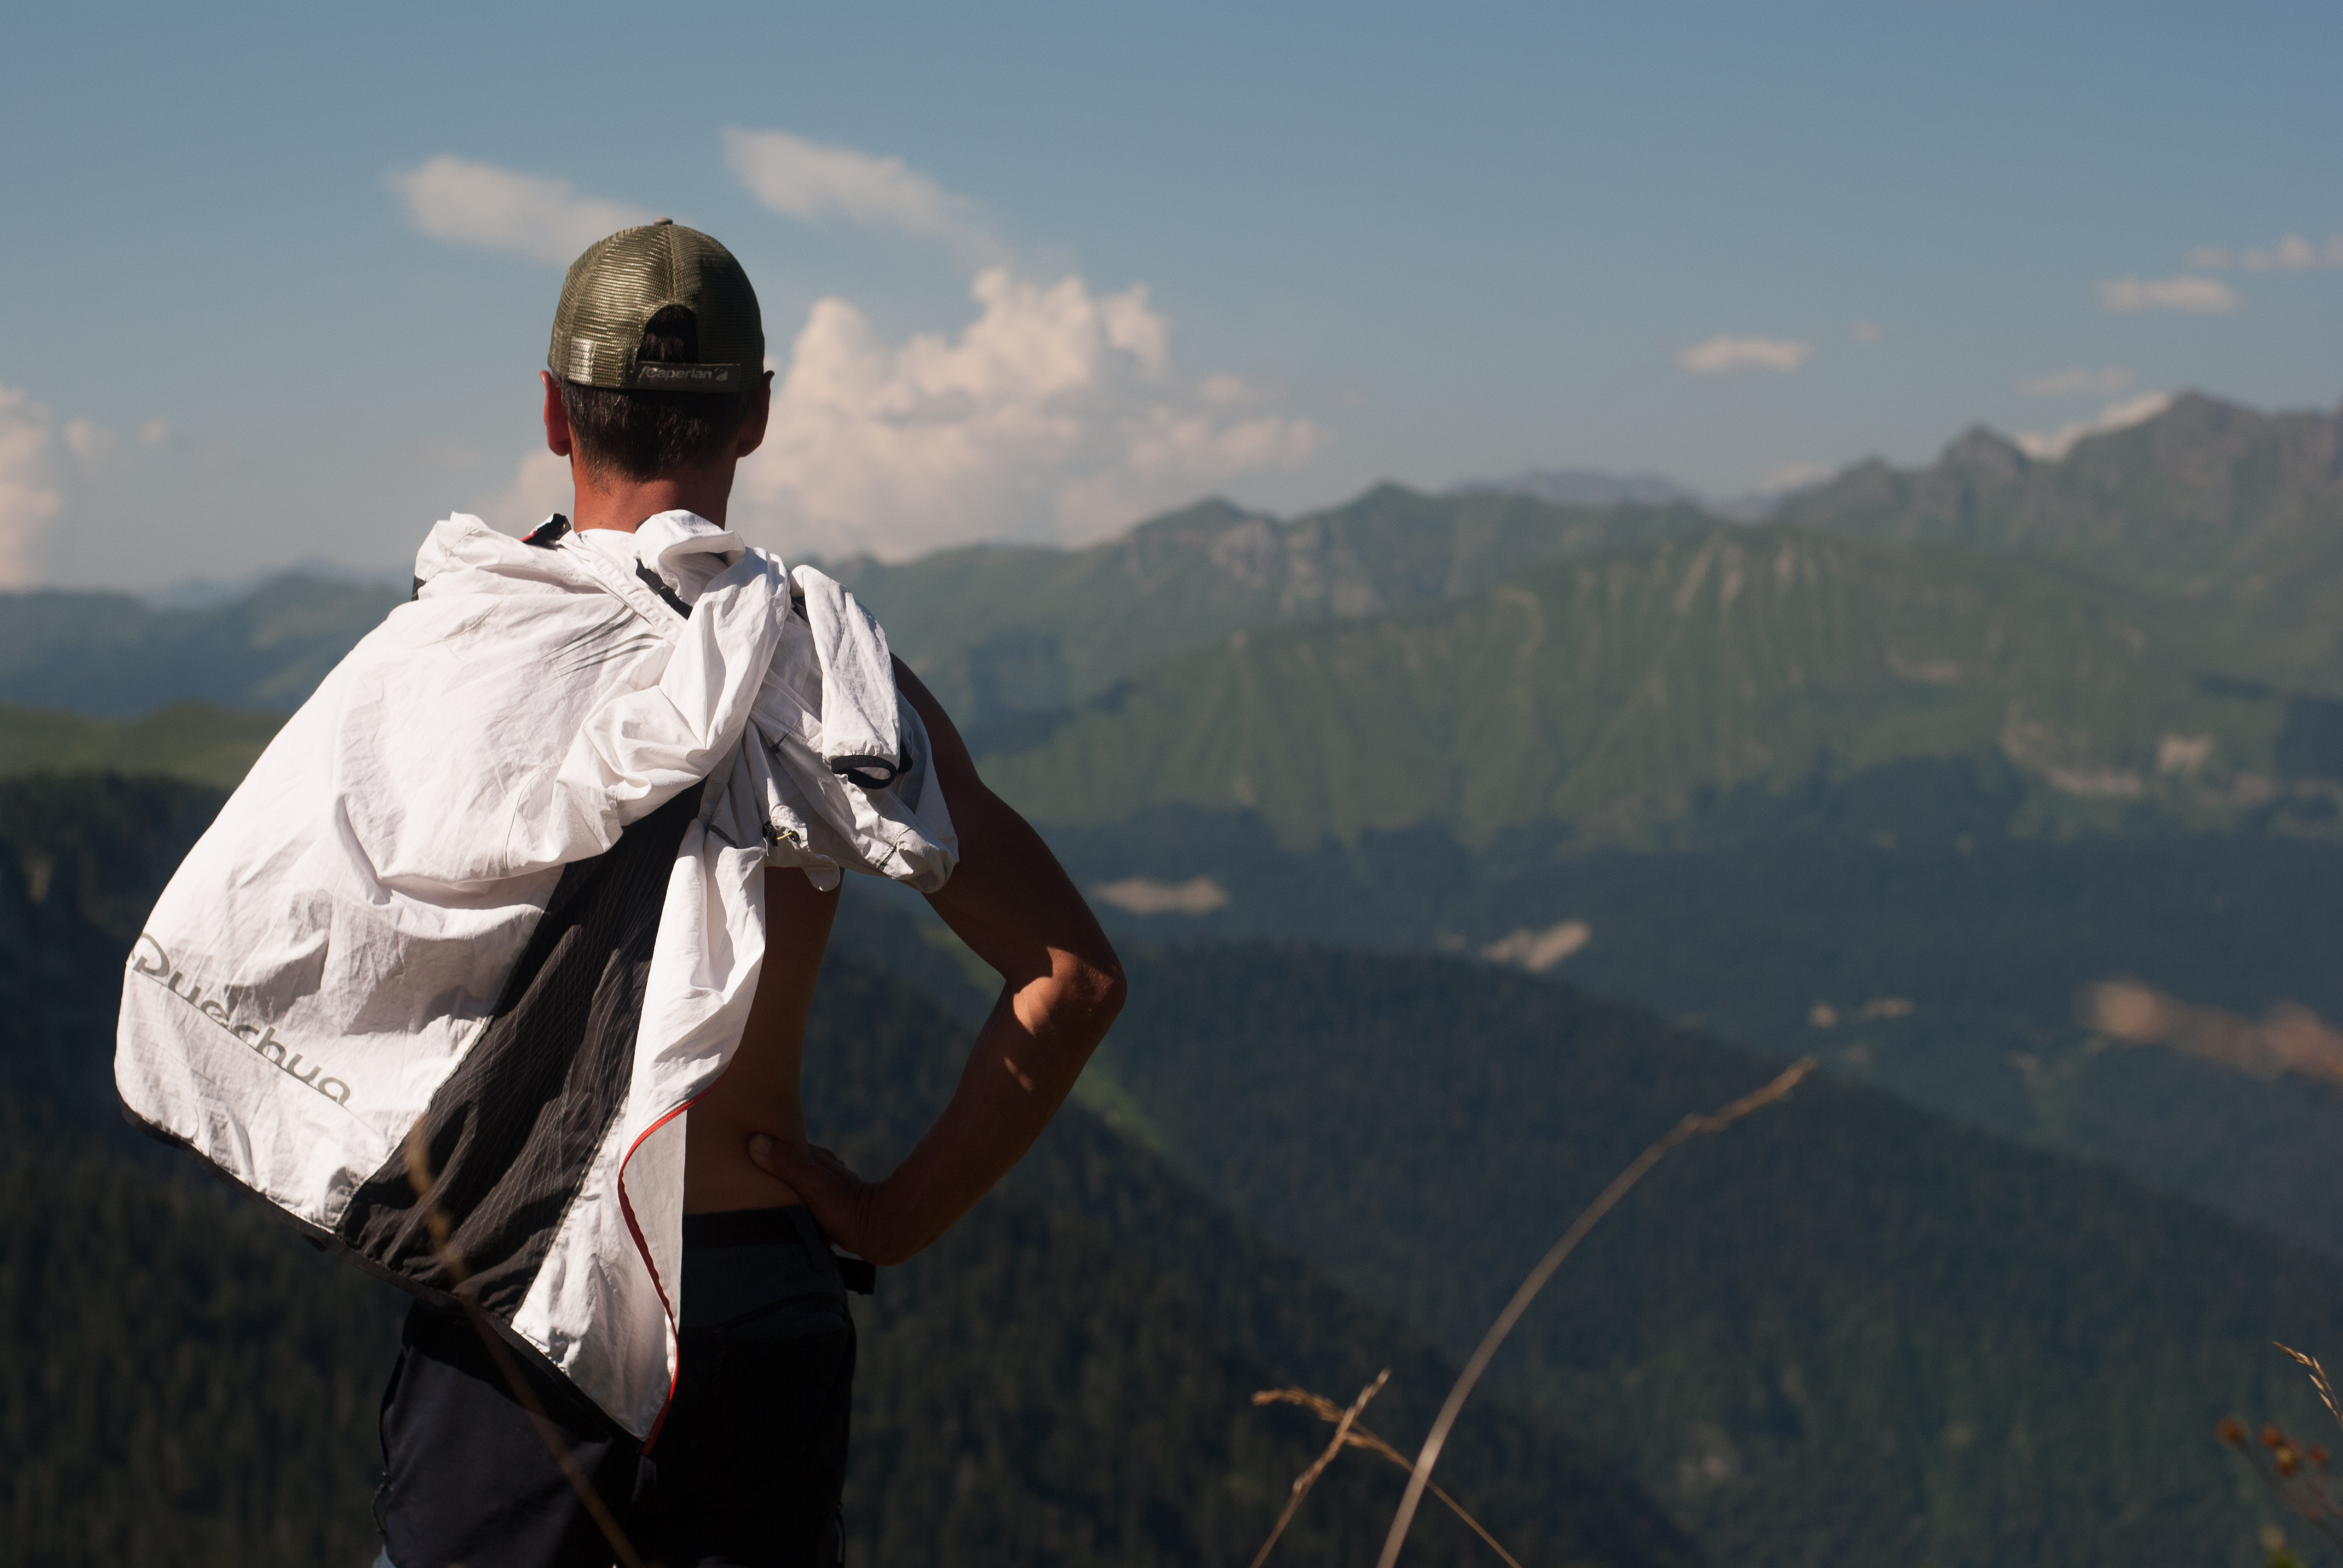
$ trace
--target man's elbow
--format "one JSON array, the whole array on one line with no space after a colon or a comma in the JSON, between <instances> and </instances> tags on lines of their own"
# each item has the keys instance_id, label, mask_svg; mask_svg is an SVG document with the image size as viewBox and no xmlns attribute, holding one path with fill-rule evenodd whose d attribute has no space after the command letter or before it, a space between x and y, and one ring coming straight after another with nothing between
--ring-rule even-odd
<instances>
[{"instance_id":1,"label":"man's elbow","mask_svg":"<svg viewBox=\"0 0 2343 1568\"><path fill-rule=\"evenodd\" d=\"M1102 1040L1125 1003L1129 982L1119 959L1110 948L1098 955L1068 955L1058 970L1053 1011L1068 1038L1079 1043L1085 1057Z\"/></svg>"}]
</instances>

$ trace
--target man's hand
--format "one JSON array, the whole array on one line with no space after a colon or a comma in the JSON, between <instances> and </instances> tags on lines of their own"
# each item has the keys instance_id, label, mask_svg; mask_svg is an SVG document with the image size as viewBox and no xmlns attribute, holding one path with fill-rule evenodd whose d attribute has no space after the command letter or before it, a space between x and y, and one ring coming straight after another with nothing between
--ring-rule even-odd
<instances>
[{"instance_id":1,"label":"man's hand","mask_svg":"<svg viewBox=\"0 0 2343 1568\"><path fill-rule=\"evenodd\" d=\"M886 1233L883 1218L876 1211L880 1187L860 1178L832 1151L820 1146L799 1145L758 1132L749 1139L749 1157L761 1169L786 1183L800 1197L827 1237L836 1245L879 1265L903 1261L915 1249L900 1247Z\"/></svg>"},{"instance_id":2,"label":"man's hand","mask_svg":"<svg viewBox=\"0 0 2343 1568\"><path fill-rule=\"evenodd\" d=\"M893 1173L878 1182L863 1181L829 1150L791 1145L760 1133L749 1139L749 1159L799 1193L832 1241L880 1264L900 1262L938 1239L1020 1160L1054 1115L1122 1005L1126 983L1118 959L1087 905L1036 831L981 783L961 738L923 684L898 659L896 681L928 729L935 770L960 839L960 860L952 877L929 901L951 930L1003 978L1003 990L981 1030L952 1099L930 1131Z\"/></svg>"}]
</instances>

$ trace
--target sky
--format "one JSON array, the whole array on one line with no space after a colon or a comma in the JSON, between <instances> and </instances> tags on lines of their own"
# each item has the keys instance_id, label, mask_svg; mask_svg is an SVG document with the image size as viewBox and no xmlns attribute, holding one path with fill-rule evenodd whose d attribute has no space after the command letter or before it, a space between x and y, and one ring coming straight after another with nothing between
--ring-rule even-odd
<instances>
[{"instance_id":1,"label":"sky","mask_svg":"<svg viewBox=\"0 0 2343 1568\"><path fill-rule=\"evenodd\" d=\"M2328 79L2343 44L2343 8L2322 3L2177 5L1875 0L1860 5L1252 4L1240 5L26 6L11 15L0 95L0 588L234 582L300 563L396 578L435 518L466 510L517 530L568 504L566 467L543 451L536 381L565 264L601 233L661 215L717 235L743 260L759 293L777 393L771 437L742 467L731 521L783 556L909 555L980 538L1084 543L1209 493L1288 516L1390 479L1428 488L1546 467L1657 473L1719 497L1799 483L1869 455L1916 465L1980 421L2054 460L2080 432L2143 417L2184 387L2268 408L2334 407L2343 394L2343 100Z\"/></svg>"}]
</instances>

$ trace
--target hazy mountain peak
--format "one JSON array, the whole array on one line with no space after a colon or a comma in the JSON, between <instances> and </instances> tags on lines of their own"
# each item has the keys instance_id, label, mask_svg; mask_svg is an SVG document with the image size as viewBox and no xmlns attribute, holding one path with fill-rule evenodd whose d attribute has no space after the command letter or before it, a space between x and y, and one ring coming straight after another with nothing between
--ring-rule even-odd
<instances>
[{"instance_id":1,"label":"hazy mountain peak","mask_svg":"<svg viewBox=\"0 0 2343 1568\"><path fill-rule=\"evenodd\" d=\"M2030 458L2016 440L1983 425L1973 426L1946 447L1939 459L1939 467L1982 478L2005 481L2016 478L2029 466Z\"/></svg>"},{"instance_id":2,"label":"hazy mountain peak","mask_svg":"<svg viewBox=\"0 0 2343 1568\"><path fill-rule=\"evenodd\" d=\"M1242 508L1222 497L1211 496L1174 510L1159 514L1137 524L1125 537L1126 540L1147 537L1190 538L1254 522L1275 522L1273 515Z\"/></svg>"},{"instance_id":3,"label":"hazy mountain peak","mask_svg":"<svg viewBox=\"0 0 2343 1568\"><path fill-rule=\"evenodd\" d=\"M1241 508L1222 498L1213 497L1141 523L1120 540L1126 569L1134 576L1143 576L1184 553L1200 550L1222 568L1242 580L1258 583L1270 569L1269 560L1279 549L1279 522L1273 516Z\"/></svg>"}]
</instances>

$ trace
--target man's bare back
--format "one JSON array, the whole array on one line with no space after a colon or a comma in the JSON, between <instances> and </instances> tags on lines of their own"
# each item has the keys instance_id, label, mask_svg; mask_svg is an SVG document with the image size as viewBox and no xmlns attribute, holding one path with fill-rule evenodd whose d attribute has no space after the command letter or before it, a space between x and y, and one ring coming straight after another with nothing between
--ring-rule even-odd
<instances>
[{"instance_id":1,"label":"man's bare back","mask_svg":"<svg viewBox=\"0 0 2343 1568\"><path fill-rule=\"evenodd\" d=\"M804 1030L839 899L839 891L820 892L795 868L765 872L767 950L756 996L735 1057L726 1072L687 1112L684 1212L699 1213L793 1205L802 1201L789 1185L759 1168L749 1157L749 1139L759 1133L803 1144L807 1138L799 1084Z\"/></svg>"}]
</instances>

